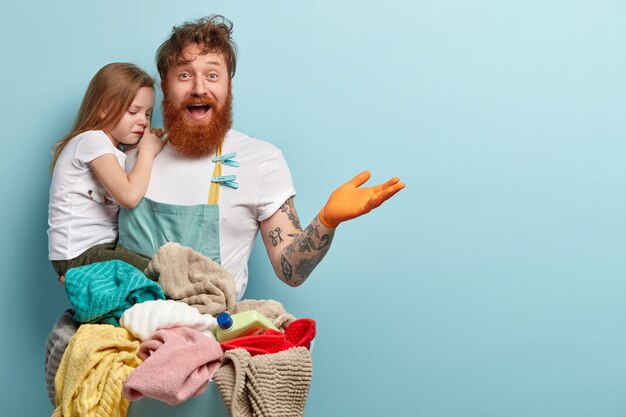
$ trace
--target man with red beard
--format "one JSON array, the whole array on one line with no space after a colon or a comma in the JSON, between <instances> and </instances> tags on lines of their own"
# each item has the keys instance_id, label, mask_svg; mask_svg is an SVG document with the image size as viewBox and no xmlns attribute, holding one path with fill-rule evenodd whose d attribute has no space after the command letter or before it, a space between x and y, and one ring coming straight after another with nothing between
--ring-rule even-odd
<instances>
[{"instance_id":1,"label":"man with red beard","mask_svg":"<svg viewBox=\"0 0 626 417\"><path fill-rule=\"evenodd\" d=\"M170 140L154 162L150 184L145 197L135 210L121 210L119 220L120 245L150 257L166 242L176 242L200 252L221 264L234 278L238 298L242 297L247 284L249 255L259 229L276 275L288 285L297 286L304 282L329 249L336 228L340 223L371 211L403 188L404 184L395 178L374 187L361 187L369 178L369 172L363 172L333 192L325 206L303 231L293 201L295 191L290 172L280 150L267 142L252 138L232 129L232 81L236 67L236 48L231 36L233 24L222 16L210 16L174 28L169 39L162 44L157 52L157 64L164 96L163 104L164 126ZM131 151L127 160L127 170L133 167L135 154Z\"/></svg>"}]
</instances>

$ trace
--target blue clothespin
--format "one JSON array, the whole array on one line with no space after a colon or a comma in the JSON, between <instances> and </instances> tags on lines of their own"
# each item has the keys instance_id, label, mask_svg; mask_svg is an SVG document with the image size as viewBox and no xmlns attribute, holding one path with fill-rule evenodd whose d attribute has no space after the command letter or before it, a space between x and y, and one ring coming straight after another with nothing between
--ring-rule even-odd
<instances>
[{"instance_id":1,"label":"blue clothespin","mask_svg":"<svg viewBox=\"0 0 626 417\"><path fill-rule=\"evenodd\" d=\"M224 155L218 156L214 156L212 159L213 162L216 163L220 161L225 165L231 166L234 167L239 167L240 163L236 161L235 161L231 159L237 156L236 152L232 152Z\"/></svg>"},{"instance_id":2,"label":"blue clothespin","mask_svg":"<svg viewBox=\"0 0 626 417\"><path fill-rule=\"evenodd\" d=\"M215 183L219 183L222 185L227 186L231 188L236 189L240 186L239 185L235 180L236 180L236 175L226 175L224 176L220 176L214 177L210 180Z\"/></svg>"}]
</instances>

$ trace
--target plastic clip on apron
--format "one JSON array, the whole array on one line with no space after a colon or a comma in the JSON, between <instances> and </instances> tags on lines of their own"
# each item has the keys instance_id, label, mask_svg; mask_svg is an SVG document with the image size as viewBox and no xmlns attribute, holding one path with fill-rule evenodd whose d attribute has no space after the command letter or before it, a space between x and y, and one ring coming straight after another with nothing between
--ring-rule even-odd
<instances>
[{"instance_id":1,"label":"plastic clip on apron","mask_svg":"<svg viewBox=\"0 0 626 417\"><path fill-rule=\"evenodd\" d=\"M185 206L156 202L144 197L135 209L121 209L119 213L119 244L126 248L149 257L153 256L161 246L169 242L175 242L188 247L220 263L219 214L219 187L221 183L234 189L238 187L234 175L222 176L222 163L236 167L239 163L231 159L237 155L233 153L221 156L221 147L213 159L215 164L208 197L208 204Z\"/></svg>"}]
</instances>

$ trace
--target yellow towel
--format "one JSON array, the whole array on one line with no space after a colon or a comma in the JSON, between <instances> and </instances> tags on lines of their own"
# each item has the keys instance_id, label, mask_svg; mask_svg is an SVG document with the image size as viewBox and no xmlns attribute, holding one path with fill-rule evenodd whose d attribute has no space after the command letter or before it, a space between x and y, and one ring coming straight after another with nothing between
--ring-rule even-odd
<instances>
[{"instance_id":1,"label":"yellow towel","mask_svg":"<svg viewBox=\"0 0 626 417\"><path fill-rule=\"evenodd\" d=\"M140 364L141 360L138 356L139 342L126 329L104 324L83 324L71 339L61 361L55 380L56 396L55 400L56 408L51 417L125 417L130 403L122 394L122 385L132 370Z\"/></svg>"}]
</instances>

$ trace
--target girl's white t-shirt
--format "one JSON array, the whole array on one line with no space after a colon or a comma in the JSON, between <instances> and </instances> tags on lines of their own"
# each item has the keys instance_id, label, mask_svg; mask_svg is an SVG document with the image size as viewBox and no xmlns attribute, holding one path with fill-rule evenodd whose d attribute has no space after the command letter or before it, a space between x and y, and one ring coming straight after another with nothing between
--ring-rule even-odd
<instances>
[{"instance_id":1,"label":"girl's white t-shirt","mask_svg":"<svg viewBox=\"0 0 626 417\"><path fill-rule=\"evenodd\" d=\"M74 258L95 245L116 241L118 236L117 219L119 208L117 204L103 187L96 176L90 168L89 163L98 157L107 154L113 154L124 169L126 159L126 155L114 146L109 137L102 131L85 131L71 139L61 153L54 168L50 190L48 214L48 244L50 260L68 260Z\"/></svg>"}]
</instances>

